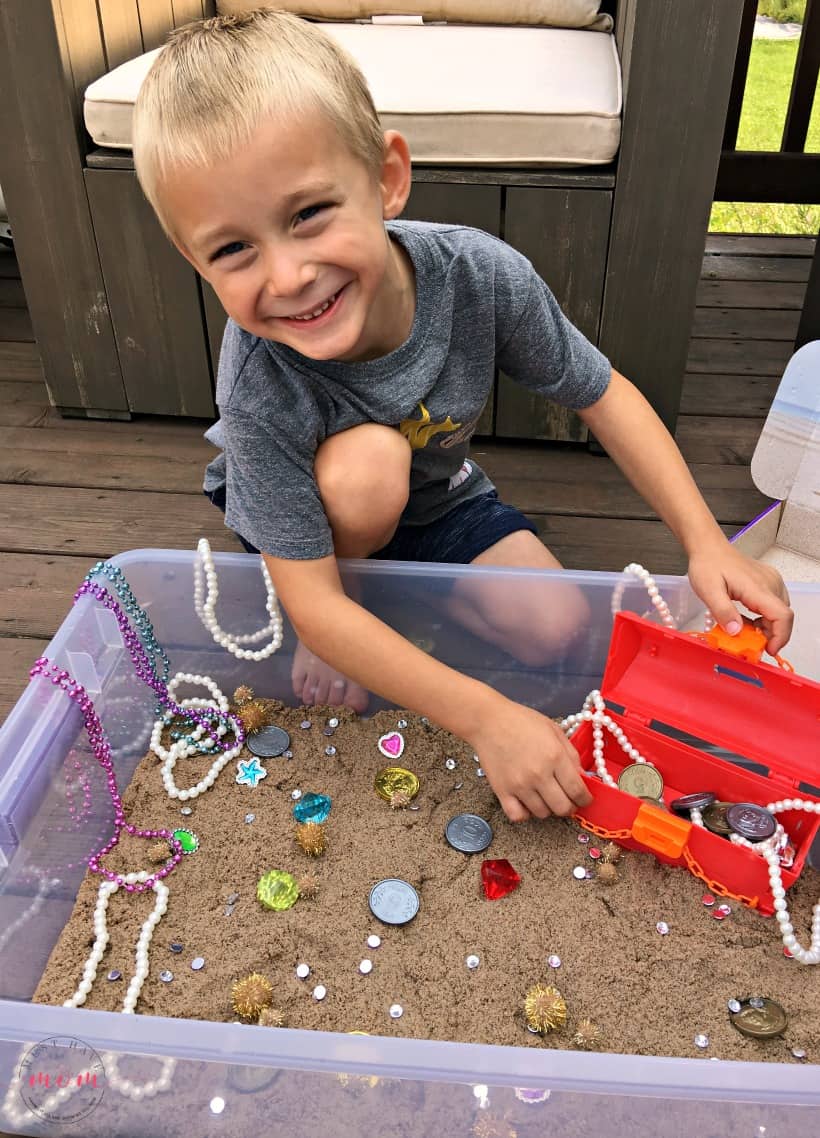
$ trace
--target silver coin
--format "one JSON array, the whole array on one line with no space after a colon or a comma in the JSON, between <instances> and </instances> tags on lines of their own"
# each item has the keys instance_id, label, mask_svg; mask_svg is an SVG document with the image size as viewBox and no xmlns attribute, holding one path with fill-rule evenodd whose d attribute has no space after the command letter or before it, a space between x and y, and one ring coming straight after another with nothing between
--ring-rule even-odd
<instances>
[{"instance_id":1,"label":"silver coin","mask_svg":"<svg viewBox=\"0 0 820 1138\"><path fill-rule=\"evenodd\" d=\"M675 812L687 812L693 809L701 810L713 804L717 799L715 793L703 791L679 797L670 802L671 809Z\"/></svg>"},{"instance_id":2,"label":"silver coin","mask_svg":"<svg viewBox=\"0 0 820 1138\"><path fill-rule=\"evenodd\" d=\"M461 813L451 818L445 827L445 836L447 841L454 849L464 853L476 853L485 850L491 843L493 836L493 830L487 821L477 815L469 813Z\"/></svg>"},{"instance_id":3,"label":"silver coin","mask_svg":"<svg viewBox=\"0 0 820 1138\"><path fill-rule=\"evenodd\" d=\"M280 727L273 725L262 728L257 732L249 734L246 739L246 747L256 756L262 758L279 757L290 745L290 737L287 731Z\"/></svg>"},{"instance_id":4,"label":"silver coin","mask_svg":"<svg viewBox=\"0 0 820 1138\"><path fill-rule=\"evenodd\" d=\"M752 841L762 841L772 836L775 832L777 825L775 818L769 811L762 807L751 803L734 803L726 810L726 821L734 832Z\"/></svg>"},{"instance_id":5,"label":"silver coin","mask_svg":"<svg viewBox=\"0 0 820 1138\"><path fill-rule=\"evenodd\" d=\"M369 907L374 916L384 923L392 925L404 925L414 918L419 909L420 901L416 890L407 882L401 879L387 878L375 884L369 893Z\"/></svg>"}]
</instances>

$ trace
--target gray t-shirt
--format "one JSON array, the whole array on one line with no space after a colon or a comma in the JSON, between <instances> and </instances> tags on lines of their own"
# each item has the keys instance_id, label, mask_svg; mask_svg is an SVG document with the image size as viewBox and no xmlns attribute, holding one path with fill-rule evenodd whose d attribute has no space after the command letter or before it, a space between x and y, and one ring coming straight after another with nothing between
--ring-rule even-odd
<instances>
[{"instance_id":1,"label":"gray t-shirt","mask_svg":"<svg viewBox=\"0 0 820 1138\"><path fill-rule=\"evenodd\" d=\"M328 436L368 421L399 428L412 445L410 497L401 522L420 525L441 517L457 504L492 489L492 483L467 454L469 441L492 389L496 366L526 387L563 406L579 411L599 400L611 378L608 360L565 318L550 291L525 257L501 240L472 228L410 221L387 222L388 234L405 248L413 262L416 280L416 311L409 338L386 356L358 363L313 361L284 345L250 335L229 319L221 349L216 395L221 418L205 435L224 451L206 468L205 489L226 485L226 524L263 552L287 559L317 559L333 553L332 536L313 474L315 451Z\"/></svg>"}]
</instances>

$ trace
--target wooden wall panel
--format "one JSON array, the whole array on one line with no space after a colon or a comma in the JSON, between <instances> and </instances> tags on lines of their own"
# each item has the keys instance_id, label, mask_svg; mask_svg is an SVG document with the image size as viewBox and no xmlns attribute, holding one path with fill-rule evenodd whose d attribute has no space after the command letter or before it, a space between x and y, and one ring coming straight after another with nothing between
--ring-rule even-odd
<instances>
[{"instance_id":1,"label":"wooden wall panel","mask_svg":"<svg viewBox=\"0 0 820 1138\"><path fill-rule=\"evenodd\" d=\"M409 219L466 225L482 229L494 235L500 235L501 217L501 187L488 185L465 185L425 182L414 182L408 202L402 216ZM493 390L476 427L476 435L492 435L494 428L496 394Z\"/></svg>"},{"instance_id":2,"label":"wooden wall panel","mask_svg":"<svg viewBox=\"0 0 820 1138\"><path fill-rule=\"evenodd\" d=\"M528 257L551 289L566 315L592 343L597 343L613 194L607 191L585 190L568 191L556 189L512 187L507 189L505 220L505 239ZM529 391L502 374L499 379L495 433L500 437L585 441L588 433L576 415L547 401L543 396Z\"/></svg>"},{"instance_id":3,"label":"wooden wall panel","mask_svg":"<svg viewBox=\"0 0 820 1138\"><path fill-rule=\"evenodd\" d=\"M202 0L172 0L173 6L173 21L175 27L180 27L194 20L200 19L204 16L212 15L213 12L206 10L207 6Z\"/></svg>"},{"instance_id":4,"label":"wooden wall panel","mask_svg":"<svg viewBox=\"0 0 820 1138\"><path fill-rule=\"evenodd\" d=\"M138 6L144 51L149 51L163 44L169 31L174 27L174 12L171 0L139 0Z\"/></svg>"},{"instance_id":5,"label":"wooden wall panel","mask_svg":"<svg viewBox=\"0 0 820 1138\"><path fill-rule=\"evenodd\" d=\"M86 180L111 314L116 334L128 404L132 411L169 415L212 416L214 409L204 321L196 273L166 239L139 188L133 171L86 170Z\"/></svg>"},{"instance_id":6,"label":"wooden wall panel","mask_svg":"<svg viewBox=\"0 0 820 1138\"><path fill-rule=\"evenodd\" d=\"M99 17L103 33L109 71L143 52L143 46L138 8L136 0L98 0Z\"/></svg>"},{"instance_id":7,"label":"wooden wall panel","mask_svg":"<svg viewBox=\"0 0 820 1138\"><path fill-rule=\"evenodd\" d=\"M61 18L56 22L51 0L29 0L24 4L0 4L0 177L14 229L16 250L36 339L41 353L49 395L56 406L83 412L90 407L103 416L128 412L83 178L76 103ZM93 55L94 33L90 24L82 33Z\"/></svg>"}]
</instances>

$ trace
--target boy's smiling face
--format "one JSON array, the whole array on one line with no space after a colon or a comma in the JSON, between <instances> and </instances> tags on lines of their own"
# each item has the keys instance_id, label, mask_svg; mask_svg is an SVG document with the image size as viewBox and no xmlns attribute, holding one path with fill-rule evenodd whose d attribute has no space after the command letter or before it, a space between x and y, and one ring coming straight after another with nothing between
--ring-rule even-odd
<instances>
[{"instance_id":1,"label":"boy's smiling face","mask_svg":"<svg viewBox=\"0 0 820 1138\"><path fill-rule=\"evenodd\" d=\"M397 216L406 202L410 181L409 153L403 138L395 132L385 133L385 161L379 174L368 169L320 112L306 112L298 121L264 121L251 140L230 157L203 168L176 168L162 183L163 208L179 249L215 290L227 313L250 334L283 343L310 359L353 361L379 357L397 348L410 334L415 306L413 269L404 251L387 237L383 219Z\"/></svg>"}]
</instances>

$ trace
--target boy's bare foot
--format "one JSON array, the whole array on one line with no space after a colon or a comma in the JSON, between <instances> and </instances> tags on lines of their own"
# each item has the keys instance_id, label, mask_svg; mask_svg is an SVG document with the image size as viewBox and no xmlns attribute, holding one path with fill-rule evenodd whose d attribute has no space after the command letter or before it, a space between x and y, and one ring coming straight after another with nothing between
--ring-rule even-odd
<instances>
[{"instance_id":1,"label":"boy's bare foot","mask_svg":"<svg viewBox=\"0 0 820 1138\"><path fill-rule=\"evenodd\" d=\"M305 705L347 706L360 713L366 709L369 699L367 691L358 684L348 679L318 658L299 641L296 649L292 670L293 689L297 698Z\"/></svg>"}]
</instances>

